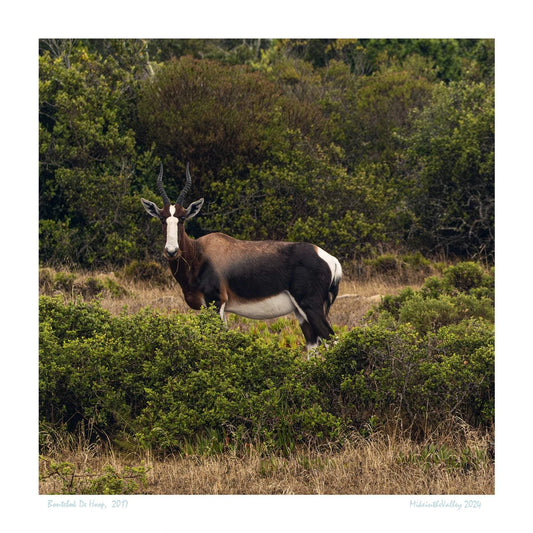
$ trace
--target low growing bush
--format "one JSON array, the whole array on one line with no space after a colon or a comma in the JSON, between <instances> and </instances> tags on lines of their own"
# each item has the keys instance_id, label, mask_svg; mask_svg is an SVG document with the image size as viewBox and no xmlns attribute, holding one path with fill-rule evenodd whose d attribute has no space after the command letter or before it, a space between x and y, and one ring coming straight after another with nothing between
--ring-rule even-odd
<instances>
[{"instance_id":1,"label":"low growing bush","mask_svg":"<svg viewBox=\"0 0 533 533\"><path fill-rule=\"evenodd\" d=\"M323 360L316 359L312 380L319 385L322 397L327 403L327 411L344 419L348 418L355 427L362 427L376 417L383 423L400 423L403 428L408 428L416 434L421 434L457 416L475 426L491 426L494 413L494 328L490 322L482 319L470 319L454 325L440 328L436 334L422 334L410 324L400 324L394 330L378 324L352 330L335 346L326 352Z\"/></svg>"},{"instance_id":2,"label":"low growing bush","mask_svg":"<svg viewBox=\"0 0 533 533\"><path fill-rule=\"evenodd\" d=\"M111 316L96 304L66 303L57 298L41 297L40 348L40 420L58 425L65 424L71 432L78 424L88 424L109 437L127 434L141 442L159 449L181 449L192 441L215 435L218 440L236 445L261 441L266 447L287 450L296 443L317 438L333 438L338 435L341 423L336 417L322 411L316 389L300 387L297 377L301 370L300 350L279 347L276 336L255 338L251 335L225 328L213 309L197 313L162 315L147 309L133 315Z\"/></svg>"},{"instance_id":3,"label":"low growing bush","mask_svg":"<svg viewBox=\"0 0 533 533\"><path fill-rule=\"evenodd\" d=\"M95 474L88 470L81 472L77 471L74 464L67 462L58 462L51 460L44 460L44 470L40 475L40 479L55 478L59 480L60 486L57 494L79 494L83 495L102 494L108 495L131 494L138 494L141 488L146 487L148 470L145 466L133 467L125 467L121 472L109 465L104 466L104 473L100 475Z\"/></svg>"},{"instance_id":4,"label":"low growing bush","mask_svg":"<svg viewBox=\"0 0 533 533\"><path fill-rule=\"evenodd\" d=\"M396 296L384 296L382 303L371 313L370 320L383 323L391 319L398 323L411 323L420 333L436 332L441 327L471 318L484 318L490 322L494 322L494 273L486 274L478 264L468 262L455 265L444 270L443 276L439 277L433 276L426 279L420 291L417 292L410 288L405 288Z\"/></svg>"},{"instance_id":5,"label":"low growing bush","mask_svg":"<svg viewBox=\"0 0 533 533\"><path fill-rule=\"evenodd\" d=\"M49 427L65 427L70 432L88 427L86 433L105 435L112 440L125 440L157 450L215 453L230 447L241 451L247 443L268 451L288 452L298 444L339 443L352 431L366 432L391 425L419 436L454 419L480 427L490 427L494 418L494 330L490 275L477 276L468 265L466 278L455 275L461 270L445 271L442 279L430 278L420 292L408 288L398 296L386 298L369 318L368 324L341 335L338 341L307 362L301 347L293 348L279 341L284 329L240 331L226 328L213 308L198 312L162 314L146 308L133 315L113 316L96 303L72 302L45 296L40 299L40 420Z\"/></svg>"}]
</instances>

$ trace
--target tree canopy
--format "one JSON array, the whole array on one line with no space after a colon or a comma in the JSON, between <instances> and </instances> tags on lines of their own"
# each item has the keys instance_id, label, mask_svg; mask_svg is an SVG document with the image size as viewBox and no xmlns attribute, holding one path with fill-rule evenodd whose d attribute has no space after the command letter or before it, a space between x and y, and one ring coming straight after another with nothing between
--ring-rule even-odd
<instances>
[{"instance_id":1,"label":"tree canopy","mask_svg":"<svg viewBox=\"0 0 533 533\"><path fill-rule=\"evenodd\" d=\"M39 75L40 177L40 258L43 263L68 263L85 267L123 264L133 260L161 256L160 225L145 215L139 201L141 195L160 203L154 182L161 162L164 166L166 191L174 198L183 185L185 164L190 162L193 179L190 201L201 195L207 199L201 216L190 223L189 231L194 237L208 231L223 231L240 238L310 240L346 261L390 251L419 251L427 255L494 260L494 40L472 39L347 39L75 40L40 40Z\"/></svg>"}]
</instances>

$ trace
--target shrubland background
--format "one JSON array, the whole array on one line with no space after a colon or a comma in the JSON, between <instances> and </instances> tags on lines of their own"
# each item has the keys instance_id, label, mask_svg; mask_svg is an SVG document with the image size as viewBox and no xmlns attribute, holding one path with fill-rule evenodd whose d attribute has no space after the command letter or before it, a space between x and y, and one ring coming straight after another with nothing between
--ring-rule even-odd
<instances>
[{"instance_id":1,"label":"shrubland background","mask_svg":"<svg viewBox=\"0 0 533 533\"><path fill-rule=\"evenodd\" d=\"M370 40L40 40L40 214L39 389L41 493L84 493L490 493L494 491L494 221L494 42L490 40ZM161 161L164 165L166 189L172 199L182 189L186 161L190 162L194 184L189 199L207 198L202 213L187 226L192 237L219 230L241 238L308 240L339 256L346 274L330 316L338 339L307 361L297 321L287 318L262 323L233 317L226 329L212 308L198 313L188 310L164 263L160 223L145 215L140 196L159 202L154 183Z\"/></svg>"},{"instance_id":2,"label":"shrubland background","mask_svg":"<svg viewBox=\"0 0 533 533\"><path fill-rule=\"evenodd\" d=\"M154 185L161 161L164 165L166 190L174 199L183 185L186 161L191 163L193 186L189 199L207 198L200 218L188 225L192 236L219 230L241 238L307 240L324 247L344 262L392 251L493 261L494 250L494 41L461 39L280 40L244 40L40 40L39 100L40 150L40 256L42 263L90 267L113 265L161 257L160 226L139 208L141 195L160 203Z\"/></svg>"}]
</instances>

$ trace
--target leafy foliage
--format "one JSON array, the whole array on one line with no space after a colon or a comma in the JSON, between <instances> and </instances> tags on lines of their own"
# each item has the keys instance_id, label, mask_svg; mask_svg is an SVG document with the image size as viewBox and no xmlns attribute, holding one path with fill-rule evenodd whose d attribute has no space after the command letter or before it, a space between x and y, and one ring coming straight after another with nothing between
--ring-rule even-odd
<instances>
[{"instance_id":1,"label":"leafy foliage","mask_svg":"<svg viewBox=\"0 0 533 533\"><path fill-rule=\"evenodd\" d=\"M136 142L131 120L134 110L133 97L138 85L137 73L139 67L126 68L110 54L105 57L91 53L79 44L55 58L49 53L42 54L39 61L40 157L40 234L41 256L53 262L92 265L110 263L120 264L128 256L135 256L138 244L144 241L147 226L138 214L139 195L135 193L133 171L138 159L141 164L143 155L137 155Z\"/></svg>"},{"instance_id":2,"label":"leafy foliage","mask_svg":"<svg viewBox=\"0 0 533 533\"><path fill-rule=\"evenodd\" d=\"M44 40L40 42L39 82L40 138L40 255L42 262L84 266L119 265L161 257L158 222L147 218L139 204L140 196L156 201L155 178L160 162L164 162L167 190L173 198L181 187L185 163L191 161L194 195L208 199L201 216L188 226L194 237L209 231L224 231L241 238L310 239L346 261L356 256L371 257L390 250L493 260L494 248L494 45L492 40L439 39L295 40L110 40Z\"/></svg>"},{"instance_id":3,"label":"leafy foliage","mask_svg":"<svg viewBox=\"0 0 533 533\"><path fill-rule=\"evenodd\" d=\"M465 257L474 257L478 254L493 255L494 235L494 88L483 83L470 84L464 83L436 86L432 102L417 115L408 145L409 163L418 179L418 184L414 185L413 208L418 220L412 229L414 240L430 247Z\"/></svg>"},{"instance_id":4,"label":"leafy foliage","mask_svg":"<svg viewBox=\"0 0 533 533\"><path fill-rule=\"evenodd\" d=\"M226 328L212 308L197 313L162 315L147 308L133 315L112 316L96 303L70 302L43 296L40 301L40 422L73 431L82 426L113 439L127 439L157 450L194 450L214 454L229 447L241 452L249 443L261 449L288 452L300 443L340 443L351 430L365 434L379 426L393 425L419 436L443 424L453 424L454 417L477 427L491 426L494 416L494 361L493 278L473 262L451 266L441 278L428 278L420 292L408 290L396 297L386 298L372 313L366 326L354 328L309 361L305 360L300 348L288 346L277 337L283 334L284 320L271 328L275 333L251 329L248 333Z\"/></svg>"},{"instance_id":5,"label":"leafy foliage","mask_svg":"<svg viewBox=\"0 0 533 533\"><path fill-rule=\"evenodd\" d=\"M274 85L256 73L242 66L227 66L214 61L198 60L186 56L178 60L172 60L158 68L155 76L142 85L139 100L139 117L149 142L154 142L165 155L170 168L179 168L186 161L193 160L199 176L194 185L206 191L208 185L201 180L203 176L214 170L245 162L251 164L264 157L263 152L268 145L268 135L276 126L276 107L280 98Z\"/></svg>"}]
</instances>

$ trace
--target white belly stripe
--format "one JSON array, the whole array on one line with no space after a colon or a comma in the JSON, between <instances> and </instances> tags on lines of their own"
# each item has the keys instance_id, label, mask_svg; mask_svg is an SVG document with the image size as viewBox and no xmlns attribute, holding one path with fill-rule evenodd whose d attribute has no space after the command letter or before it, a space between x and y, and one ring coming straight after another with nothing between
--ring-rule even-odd
<instances>
[{"instance_id":1,"label":"white belly stripe","mask_svg":"<svg viewBox=\"0 0 533 533\"><path fill-rule=\"evenodd\" d=\"M266 319L279 317L297 311L302 312L288 291L285 291L274 296L260 300L253 300L247 301L231 300L227 302L224 310L242 316L253 319Z\"/></svg>"}]
</instances>

